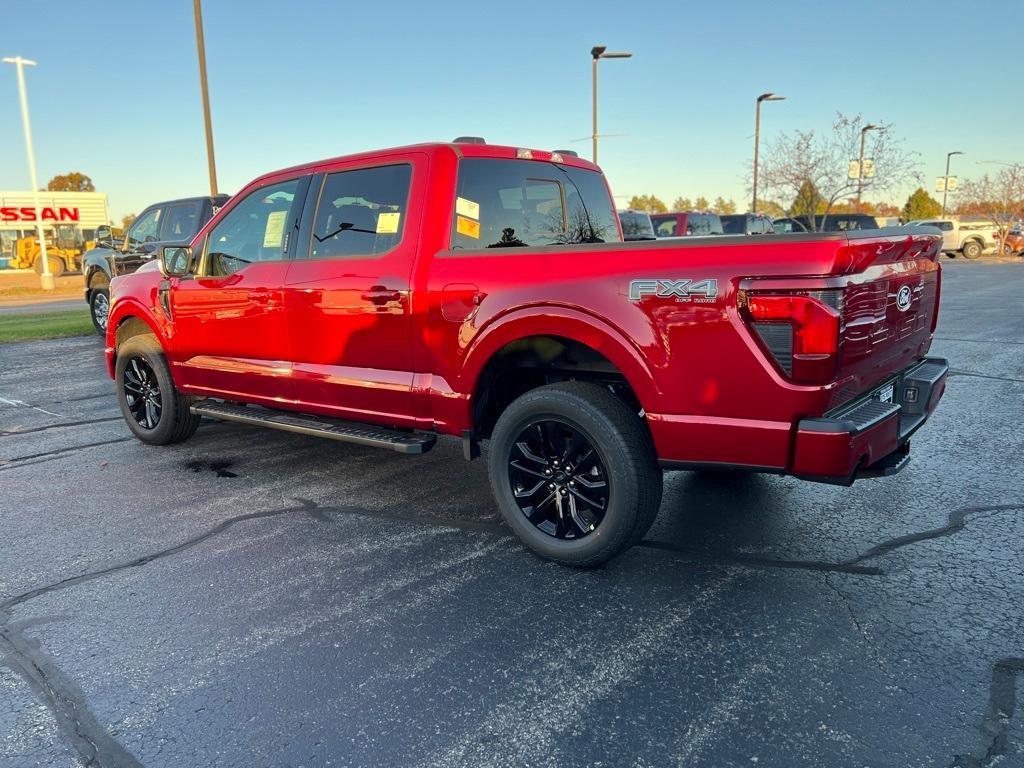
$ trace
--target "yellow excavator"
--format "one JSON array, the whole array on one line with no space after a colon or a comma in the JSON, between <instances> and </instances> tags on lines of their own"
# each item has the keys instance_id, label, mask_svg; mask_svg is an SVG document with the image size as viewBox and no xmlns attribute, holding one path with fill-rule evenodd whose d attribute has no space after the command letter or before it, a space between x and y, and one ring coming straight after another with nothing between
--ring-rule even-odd
<instances>
[{"instance_id":1,"label":"yellow excavator","mask_svg":"<svg viewBox=\"0 0 1024 768\"><path fill-rule=\"evenodd\" d=\"M82 257L87 250L95 247L95 242L85 240L77 224L56 224L45 231L47 253L50 275L59 276L68 271L80 271L82 264ZM23 269L32 268L40 275L43 271L40 246L36 235L27 235L17 241L11 267Z\"/></svg>"}]
</instances>

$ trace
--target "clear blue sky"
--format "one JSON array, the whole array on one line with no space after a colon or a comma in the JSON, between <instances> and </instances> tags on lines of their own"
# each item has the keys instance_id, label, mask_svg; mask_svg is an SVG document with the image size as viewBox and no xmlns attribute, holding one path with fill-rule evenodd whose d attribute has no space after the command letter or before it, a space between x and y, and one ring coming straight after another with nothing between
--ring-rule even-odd
<instances>
[{"instance_id":1,"label":"clear blue sky","mask_svg":"<svg viewBox=\"0 0 1024 768\"><path fill-rule=\"evenodd\" d=\"M951 148L970 153L954 161L961 179L998 168L974 165L974 159L1024 160L1024 112L1021 80L1024 3L1019 0L888 2L691 3L670 2L388 2L205 0L204 7L209 74L220 187L232 193L257 174L287 165L367 149L473 134L497 143L549 148L574 148L589 157L589 142L568 143L590 133L590 54L594 43L634 52L634 59L601 63L600 112L602 132L629 134L602 142L600 159L616 195L652 192L669 201L678 195L743 198L752 150L754 98L769 89L789 97L763 111L763 141L786 129L828 128L836 109L889 123L921 157L921 170L932 186ZM151 202L208 190L191 0L116 2L53 0L6 5L0 54L34 58L40 65L27 73L40 184L69 169L86 172L109 197L112 217L138 211ZM0 189L28 189L13 66L1 65L0 78Z\"/></svg>"}]
</instances>

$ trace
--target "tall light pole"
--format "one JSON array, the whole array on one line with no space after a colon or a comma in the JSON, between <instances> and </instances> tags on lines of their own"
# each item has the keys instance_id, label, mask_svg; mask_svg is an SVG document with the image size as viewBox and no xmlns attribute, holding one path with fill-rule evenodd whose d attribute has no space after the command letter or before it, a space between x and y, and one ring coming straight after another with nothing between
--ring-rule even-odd
<instances>
[{"instance_id":1,"label":"tall light pole","mask_svg":"<svg viewBox=\"0 0 1024 768\"><path fill-rule=\"evenodd\" d=\"M204 114L205 132L208 160L208 167L210 183L211 195L215 196L218 194L212 128L207 80L205 46L204 40L201 7L201 0L193 0L201 90Z\"/></svg>"},{"instance_id":2,"label":"tall light pole","mask_svg":"<svg viewBox=\"0 0 1024 768\"><path fill-rule=\"evenodd\" d=\"M598 131L597 102L598 88L597 84L598 64L599 59L630 58L633 54L629 52L608 52L606 46L596 46L591 49L592 61L592 94L593 100L592 127L592 160L595 165L598 161Z\"/></svg>"},{"instance_id":3,"label":"tall light pole","mask_svg":"<svg viewBox=\"0 0 1024 768\"><path fill-rule=\"evenodd\" d=\"M17 56L3 58L3 62L14 64L16 68L21 112L27 155L33 201L36 217L36 224L40 253L39 257L42 261L41 286L44 290L52 290L54 286L54 278L50 271L46 246L44 227L41 217L34 155L24 74L24 66L36 66L36 62Z\"/></svg>"},{"instance_id":4,"label":"tall light pole","mask_svg":"<svg viewBox=\"0 0 1024 768\"><path fill-rule=\"evenodd\" d=\"M949 183L950 161L952 156L966 154L961 151L952 151L947 154L943 191L943 196L941 214L944 217L946 213L947 198L947 194Z\"/></svg>"},{"instance_id":5,"label":"tall light pole","mask_svg":"<svg viewBox=\"0 0 1024 768\"><path fill-rule=\"evenodd\" d=\"M864 166L865 140L867 132L874 130L884 130L884 126L872 124L868 124L861 129L860 134L860 144L858 166L858 183L856 201L857 208L859 213L863 188L864 170Z\"/></svg>"},{"instance_id":6,"label":"tall light pole","mask_svg":"<svg viewBox=\"0 0 1024 768\"><path fill-rule=\"evenodd\" d=\"M754 153L753 176L752 212L757 214L757 198L759 171L759 147L760 117L761 103L764 101L778 101L785 100L786 97L769 92L760 95L756 100L755 117Z\"/></svg>"}]
</instances>

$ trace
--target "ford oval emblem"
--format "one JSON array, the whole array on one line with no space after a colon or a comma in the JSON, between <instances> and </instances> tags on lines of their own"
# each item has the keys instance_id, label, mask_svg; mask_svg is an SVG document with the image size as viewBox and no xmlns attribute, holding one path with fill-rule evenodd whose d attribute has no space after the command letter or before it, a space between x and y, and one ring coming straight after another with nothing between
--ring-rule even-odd
<instances>
[{"instance_id":1,"label":"ford oval emblem","mask_svg":"<svg viewBox=\"0 0 1024 768\"><path fill-rule=\"evenodd\" d=\"M896 304L899 311L905 312L910 308L912 301L912 292L909 286L904 285L899 290L896 296Z\"/></svg>"}]
</instances>

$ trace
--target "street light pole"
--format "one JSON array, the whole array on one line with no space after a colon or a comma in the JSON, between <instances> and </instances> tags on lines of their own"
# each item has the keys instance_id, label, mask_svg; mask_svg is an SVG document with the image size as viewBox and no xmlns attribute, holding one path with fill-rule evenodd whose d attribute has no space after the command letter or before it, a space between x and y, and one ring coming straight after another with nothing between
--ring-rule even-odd
<instances>
[{"instance_id":1,"label":"street light pole","mask_svg":"<svg viewBox=\"0 0 1024 768\"><path fill-rule=\"evenodd\" d=\"M207 79L205 47L203 29L201 6L201 0L193 0L200 79L204 115L205 133L211 194L214 196L218 195L212 128Z\"/></svg>"},{"instance_id":2,"label":"street light pole","mask_svg":"<svg viewBox=\"0 0 1024 768\"><path fill-rule=\"evenodd\" d=\"M40 248L40 256L42 268L41 277L41 287L45 290L52 290L54 286L54 278L50 271L46 246L46 242L40 207L34 153L32 141L26 88L24 76L24 66L36 66L36 62L17 56L4 58L2 62L14 64L16 68L21 112L29 170L31 187L36 218L37 235Z\"/></svg>"},{"instance_id":3,"label":"street light pole","mask_svg":"<svg viewBox=\"0 0 1024 768\"><path fill-rule=\"evenodd\" d=\"M883 130L883 126L872 124L868 124L861 129L860 134L860 145L858 165L858 184L856 202L858 213L860 210L861 198L863 189L864 169L863 165L864 161L865 143L866 133L871 130Z\"/></svg>"},{"instance_id":4,"label":"street light pole","mask_svg":"<svg viewBox=\"0 0 1024 768\"><path fill-rule=\"evenodd\" d=\"M598 161L598 128L597 103L598 89L597 85L598 63L599 59L616 58L630 58L633 53L625 52L608 52L606 46L594 46L591 51L592 59L592 162L596 165Z\"/></svg>"},{"instance_id":5,"label":"street light pole","mask_svg":"<svg viewBox=\"0 0 1024 768\"><path fill-rule=\"evenodd\" d=\"M947 153L947 157L943 188L943 196L941 214L944 218L946 214L947 196L949 181L950 162L952 156L965 154L961 151L954 151Z\"/></svg>"},{"instance_id":6,"label":"street light pole","mask_svg":"<svg viewBox=\"0 0 1024 768\"><path fill-rule=\"evenodd\" d=\"M752 213L757 213L757 195L759 172L759 149L760 115L761 103L764 101L776 101L785 100L786 97L773 94L769 92L761 95L756 99L755 118L753 180L752 204L751 209Z\"/></svg>"}]
</instances>

